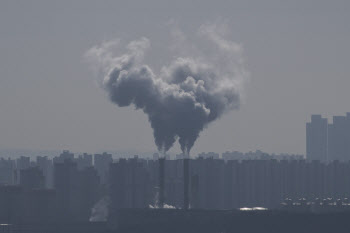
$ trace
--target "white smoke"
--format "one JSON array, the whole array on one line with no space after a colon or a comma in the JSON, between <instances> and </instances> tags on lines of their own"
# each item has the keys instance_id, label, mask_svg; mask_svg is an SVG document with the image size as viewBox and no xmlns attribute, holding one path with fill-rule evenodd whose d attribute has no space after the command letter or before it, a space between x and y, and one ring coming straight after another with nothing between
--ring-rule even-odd
<instances>
[{"instance_id":1,"label":"white smoke","mask_svg":"<svg viewBox=\"0 0 350 233\"><path fill-rule=\"evenodd\" d=\"M152 209L157 209L161 208L166 209L176 209L176 207L168 204L164 204L163 207L161 207L157 205L149 205L149 208Z\"/></svg>"},{"instance_id":2,"label":"white smoke","mask_svg":"<svg viewBox=\"0 0 350 233\"><path fill-rule=\"evenodd\" d=\"M108 215L108 208L110 201L109 197L105 197L101 199L92 207L91 214L89 221L92 222L96 222L107 221Z\"/></svg>"},{"instance_id":3,"label":"white smoke","mask_svg":"<svg viewBox=\"0 0 350 233\"><path fill-rule=\"evenodd\" d=\"M150 124L153 129L155 142L159 151L163 153L169 150L178 138L183 154L188 155L200 133L209 123L217 119L230 110L239 108L243 83L248 75L244 68L242 56L242 46L224 38L224 34L218 30L216 25L204 25L199 28L198 35L201 39L207 41L214 52L205 56L183 56L175 58L169 65L162 68L157 76L153 71L144 61L145 54L151 45L150 40L144 37L127 44L125 52L120 52L123 47L119 39L103 43L92 48L86 53L86 57L96 65L98 73L103 77L102 87L106 90L111 101L121 107L133 105L147 114Z\"/></svg>"},{"instance_id":4,"label":"white smoke","mask_svg":"<svg viewBox=\"0 0 350 233\"><path fill-rule=\"evenodd\" d=\"M244 207L239 209L241 211L265 211L269 209L262 207L254 207L250 208L248 207Z\"/></svg>"}]
</instances>

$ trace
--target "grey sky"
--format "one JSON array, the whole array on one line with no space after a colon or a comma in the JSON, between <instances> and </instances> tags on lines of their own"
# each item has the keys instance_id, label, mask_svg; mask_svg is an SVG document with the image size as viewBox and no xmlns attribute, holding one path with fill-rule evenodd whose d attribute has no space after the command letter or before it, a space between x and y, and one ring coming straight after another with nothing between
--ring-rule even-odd
<instances>
[{"instance_id":1,"label":"grey sky","mask_svg":"<svg viewBox=\"0 0 350 233\"><path fill-rule=\"evenodd\" d=\"M78 151L125 150L152 151L156 149L151 130L145 114L132 108L119 108L112 104L94 80L94 76L82 57L89 48L103 41L119 37L127 41L146 36L152 41L152 47L146 59L156 70L171 58L169 51L171 44L169 21L175 22L188 36L203 23L226 21L230 30L230 39L243 45L247 68L251 74L250 80L245 89L245 100L239 111L233 111L212 124L203 132L193 148L193 152L237 150L244 151L260 149L269 152L305 153L305 124L314 112L329 117L350 111L350 26L350 1L342 1L193 1L184 0L170 1L8 1L2 0L0 4L0 148L51 149L69 149ZM180 152L177 144L172 151Z\"/></svg>"}]
</instances>

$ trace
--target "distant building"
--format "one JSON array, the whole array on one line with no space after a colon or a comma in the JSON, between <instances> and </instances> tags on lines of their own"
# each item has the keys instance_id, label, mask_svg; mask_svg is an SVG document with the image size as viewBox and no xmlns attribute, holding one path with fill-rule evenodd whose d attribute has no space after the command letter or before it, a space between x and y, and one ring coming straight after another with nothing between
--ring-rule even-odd
<instances>
[{"instance_id":1,"label":"distant building","mask_svg":"<svg viewBox=\"0 0 350 233\"><path fill-rule=\"evenodd\" d=\"M284 153L278 154L270 154L263 152L259 150L257 150L253 152L252 151L245 153L240 152L236 151L229 152L229 151L222 153L222 157L225 161L234 160L240 160L238 161L247 160L301 160L305 159L305 156L300 154L288 154Z\"/></svg>"},{"instance_id":2,"label":"distant building","mask_svg":"<svg viewBox=\"0 0 350 233\"><path fill-rule=\"evenodd\" d=\"M93 156L90 154L84 153L83 155L79 155L75 160L77 162L78 170L82 170L86 168L94 166L93 165Z\"/></svg>"},{"instance_id":3,"label":"distant building","mask_svg":"<svg viewBox=\"0 0 350 233\"><path fill-rule=\"evenodd\" d=\"M20 170L20 186L23 187L24 190L43 189L45 188L45 178L42 170L37 167L33 167L29 168Z\"/></svg>"},{"instance_id":4,"label":"distant building","mask_svg":"<svg viewBox=\"0 0 350 233\"><path fill-rule=\"evenodd\" d=\"M178 208L182 208L184 203L184 198L183 200L184 192L184 181L183 174L184 176L183 165L183 160L181 155L181 159L173 160L165 160L165 173L164 177L165 183L165 203L174 206ZM156 173L155 178L155 180L159 179L160 177L158 173ZM151 174L152 170L150 170ZM158 163L157 166L159 165Z\"/></svg>"},{"instance_id":5,"label":"distant building","mask_svg":"<svg viewBox=\"0 0 350 233\"><path fill-rule=\"evenodd\" d=\"M328 150L329 158L332 160L346 161L350 160L350 112L349 114L348 112L346 116L334 116L333 119L333 124L329 124L328 129Z\"/></svg>"},{"instance_id":6,"label":"distant building","mask_svg":"<svg viewBox=\"0 0 350 233\"><path fill-rule=\"evenodd\" d=\"M30 166L30 157L22 156L20 157L16 160L16 167L15 180L16 184L19 184L20 182L20 170L29 168Z\"/></svg>"},{"instance_id":7,"label":"distant building","mask_svg":"<svg viewBox=\"0 0 350 233\"><path fill-rule=\"evenodd\" d=\"M54 158L53 161L53 163L62 163L66 160L74 161L74 153L69 152L71 151L65 150L59 155L59 156Z\"/></svg>"},{"instance_id":8,"label":"distant building","mask_svg":"<svg viewBox=\"0 0 350 233\"><path fill-rule=\"evenodd\" d=\"M204 153L204 152L197 155L199 156L197 157L206 159L208 158L219 159L220 157L221 156L217 153L212 152Z\"/></svg>"},{"instance_id":9,"label":"distant building","mask_svg":"<svg viewBox=\"0 0 350 233\"><path fill-rule=\"evenodd\" d=\"M151 202L152 198L150 194L151 189L149 177L149 174L143 163L136 158L127 160L125 159L120 159L118 162L110 164L110 190L111 204L113 209L130 208L147 208Z\"/></svg>"},{"instance_id":10,"label":"distant building","mask_svg":"<svg viewBox=\"0 0 350 233\"><path fill-rule=\"evenodd\" d=\"M80 171L79 170L77 185L78 187L79 199L77 200L78 204L77 208L79 212L79 214L76 219L82 221L86 221L90 218L91 210L95 204L99 201L100 196L100 178L95 168L91 167L87 167Z\"/></svg>"},{"instance_id":11,"label":"distant building","mask_svg":"<svg viewBox=\"0 0 350 233\"><path fill-rule=\"evenodd\" d=\"M52 188L53 186L53 167L52 160L48 159L48 157L46 156L37 156L36 159L36 163L38 167L42 170L45 177L45 187L48 188Z\"/></svg>"},{"instance_id":12,"label":"distant building","mask_svg":"<svg viewBox=\"0 0 350 233\"><path fill-rule=\"evenodd\" d=\"M0 158L0 184L6 184L10 185L14 184L15 180L16 165L14 160L9 159L11 158L6 159Z\"/></svg>"},{"instance_id":13,"label":"distant building","mask_svg":"<svg viewBox=\"0 0 350 233\"><path fill-rule=\"evenodd\" d=\"M320 116L322 115L312 115L311 122L306 124L306 152L308 160L319 160L323 162L336 160L341 161L350 161L350 113L347 113L346 116L333 116L333 124L328 124L327 119Z\"/></svg>"},{"instance_id":14,"label":"distant building","mask_svg":"<svg viewBox=\"0 0 350 233\"><path fill-rule=\"evenodd\" d=\"M312 115L311 118L311 122L307 123L306 126L306 158L309 160L319 160L324 162L328 160L328 152L327 154L328 148L328 141L327 143L328 135L328 123L326 118L322 118L321 115Z\"/></svg>"},{"instance_id":15,"label":"distant building","mask_svg":"<svg viewBox=\"0 0 350 233\"><path fill-rule=\"evenodd\" d=\"M113 162L112 155L105 152L101 153L103 154L95 154L94 157L94 164L95 168L97 171L99 176L100 176L102 185L103 184L106 184L108 181L108 175L110 164Z\"/></svg>"},{"instance_id":16,"label":"distant building","mask_svg":"<svg viewBox=\"0 0 350 233\"><path fill-rule=\"evenodd\" d=\"M59 220L68 220L72 219L80 213L77 210L77 200L80 198L78 190L78 173L77 164L69 159L65 159L63 163L54 163L54 187L56 190L58 210L58 214L62 219Z\"/></svg>"},{"instance_id":17,"label":"distant building","mask_svg":"<svg viewBox=\"0 0 350 233\"><path fill-rule=\"evenodd\" d=\"M158 153L154 153L153 156L153 160L158 160L159 158L159 154Z\"/></svg>"},{"instance_id":18,"label":"distant building","mask_svg":"<svg viewBox=\"0 0 350 233\"><path fill-rule=\"evenodd\" d=\"M77 163L70 160L71 159L67 159L62 163L54 163L54 187L56 190L58 215L62 218L59 220L70 221L74 220L77 221L88 221L91 213L91 209L100 197L100 180L96 170L92 167L87 167L80 171L78 170Z\"/></svg>"}]
</instances>

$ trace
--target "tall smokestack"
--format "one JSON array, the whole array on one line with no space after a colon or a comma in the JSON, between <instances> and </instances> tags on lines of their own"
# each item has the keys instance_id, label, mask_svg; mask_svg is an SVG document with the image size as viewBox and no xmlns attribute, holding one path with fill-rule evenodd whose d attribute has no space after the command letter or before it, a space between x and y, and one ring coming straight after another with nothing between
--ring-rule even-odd
<instances>
[{"instance_id":1,"label":"tall smokestack","mask_svg":"<svg viewBox=\"0 0 350 233\"><path fill-rule=\"evenodd\" d=\"M184 206L184 210L188 210L189 206L189 160L188 158L184 158L183 162L184 176Z\"/></svg>"},{"instance_id":2,"label":"tall smokestack","mask_svg":"<svg viewBox=\"0 0 350 233\"><path fill-rule=\"evenodd\" d=\"M163 208L164 204L164 176L165 162L165 158L159 158L159 190L159 207L162 208Z\"/></svg>"}]
</instances>

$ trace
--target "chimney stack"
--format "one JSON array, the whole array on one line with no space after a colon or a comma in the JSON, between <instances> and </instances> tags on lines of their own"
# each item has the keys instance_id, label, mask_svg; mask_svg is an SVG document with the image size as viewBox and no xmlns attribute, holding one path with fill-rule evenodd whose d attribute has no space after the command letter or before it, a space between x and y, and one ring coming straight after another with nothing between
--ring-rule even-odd
<instances>
[{"instance_id":1,"label":"chimney stack","mask_svg":"<svg viewBox=\"0 0 350 233\"><path fill-rule=\"evenodd\" d=\"M188 158L184 158L183 162L184 174L184 206L184 210L188 210L189 208L189 160Z\"/></svg>"},{"instance_id":2,"label":"chimney stack","mask_svg":"<svg viewBox=\"0 0 350 233\"><path fill-rule=\"evenodd\" d=\"M159 207L162 208L164 207L164 176L165 162L165 158L159 158L159 190Z\"/></svg>"}]
</instances>

